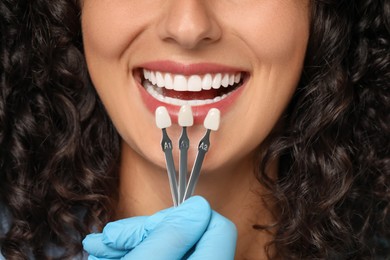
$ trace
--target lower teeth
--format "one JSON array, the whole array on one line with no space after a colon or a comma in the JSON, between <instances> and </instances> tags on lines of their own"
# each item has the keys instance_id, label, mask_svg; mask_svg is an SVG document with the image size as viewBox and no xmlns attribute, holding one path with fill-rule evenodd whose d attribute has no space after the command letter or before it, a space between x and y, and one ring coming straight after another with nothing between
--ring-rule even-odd
<instances>
[{"instance_id":1,"label":"lower teeth","mask_svg":"<svg viewBox=\"0 0 390 260\"><path fill-rule=\"evenodd\" d=\"M160 93L158 91L159 88L157 88L151 84L148 80L143 81L143 85L147 92L156 99L164 103L165 103L178 106L188 105L193 106L198 106L202 105L211 104L222 100L226 98L230 93L229 94L225 94L221 96L215 97L214 99L196 100L184 100L170 97L166 97L164 96Z\"/></svg>"}]
</instances>

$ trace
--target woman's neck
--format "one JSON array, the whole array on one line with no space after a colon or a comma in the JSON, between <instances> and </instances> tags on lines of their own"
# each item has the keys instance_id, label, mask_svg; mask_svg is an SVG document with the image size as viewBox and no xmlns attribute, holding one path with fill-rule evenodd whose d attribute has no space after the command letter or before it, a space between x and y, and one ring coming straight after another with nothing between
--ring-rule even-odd
<instances>
[{"instance_id":1,"label":"woman's neck","mask_svg":"<svg viewBox=\"0 0 390 260\"><path fill-rule=\"evenodd\" d=\"M253 224L272 224L273 220L266 201L266 191L255 178L253 156L248 156L248 158L240 160L240 163L233 163L216 172L202 172L195 193L206 198L214 210L228 218L236 224L238 231L237 259L264 259L264 245L272 239L272 233L253 229ZM150 163L124 143L122 147L122 157L120 173L119 199L116 214L117 219L141 215L150 215L162 209L173 206L166 170Z\"/></svg>"}]
</instances>

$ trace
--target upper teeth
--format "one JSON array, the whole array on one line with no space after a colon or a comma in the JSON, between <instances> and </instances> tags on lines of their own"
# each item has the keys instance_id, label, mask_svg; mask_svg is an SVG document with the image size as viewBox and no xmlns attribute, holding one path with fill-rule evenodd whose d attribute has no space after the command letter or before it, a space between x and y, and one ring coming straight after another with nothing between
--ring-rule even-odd
<instances>
[{"instance_id":1,"label":"upper teeth","mask_svg":"<svg viewBox=\"0 0 390 260\"><path fill-rule=\"evenodd\" d=\"M218 89L222 87L228 87L240 82L241 78L241 73L222 73L198 75L194 75L186 76L178 74L166 73L161 72L157 71L152 71L144 69L143 72L145 79L150 81L154 85L168 89L172 89L176 91L197 91L214 89Z\"/></svg>"}]
</instances>

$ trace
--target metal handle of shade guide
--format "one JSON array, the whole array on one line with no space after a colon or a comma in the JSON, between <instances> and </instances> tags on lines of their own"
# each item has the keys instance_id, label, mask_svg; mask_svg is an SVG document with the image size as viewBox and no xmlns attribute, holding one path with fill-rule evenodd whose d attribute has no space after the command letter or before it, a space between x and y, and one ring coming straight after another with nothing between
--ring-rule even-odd
<instances>
[{"instance_id":1,"label":"metal handle of shade guide","mask_svg":"<svg viewBox=\"0 0 390 260\"><path fill-rule=\"evenodd\" d=\"M172 152L172 143L166 132L166 128L162 129L162 139L161 143L162 149L165 155L166 164L168 176L170 187L173 203L175 207L178 205L178 192L177 187L176 174L173 157Z\"/></svg>"},{"instance_id":2,"label":"metal handle of shade guide","mask_svg":"<svg viewBox=\"0 0 390 260\"><path fill-rule=\"evenodd\" d=\"M206 133L199 143L198 147L198 151L193 168L192 169L190 177L185 192L183 201L187 199L193 195L196 186L199 178L201 168L206 154L209 148L210 144L209 138L211 129L207 129Z\"/></svg>"},{"instance_id":3,"label":"metal handle of shade guide","mask_svg":"<svg viewBox=\"0 0 390 260\"><path fill-rule=\"evenodd\" d=\"M187 163L188 155L189 143L189 139L187 133L186 127L183 127L181 136L179 140L180 157L179 164L179 170L178 191L178 204L180 205L184 198L186 188L187 178Z\"/></svg>"}]
</instances>

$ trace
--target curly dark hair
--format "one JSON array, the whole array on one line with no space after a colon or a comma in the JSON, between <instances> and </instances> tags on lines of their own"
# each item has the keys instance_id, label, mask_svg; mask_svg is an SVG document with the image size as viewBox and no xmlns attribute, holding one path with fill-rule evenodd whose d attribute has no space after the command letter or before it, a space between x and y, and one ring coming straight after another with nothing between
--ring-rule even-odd
<instances>
[{"instance_id":1,"label":"curly dark hair","mask_svg":"<svg viewBox=\"0 0 390 260\"><path fill-rule=\"evenodd\" d=\"M278 209L275 213L277 221L273 227L277 228L275 239L272 243L282 259L376 259L383 258L390 259L390 133L390 98L389 94L390 76L390 2L385 0L339 1L315 1L312 7L312 23L307 55L301 81L285 117L286 124L281 132L276 132L265 141L268 145L262 152L258 179L270 189ZM273 158L280 158L278 177L275 181L267 175L267 162ZM270 228L264 225L253 225L257 229Z\"/></svg>"},{"instance_id":2,"label":"curly dark hair","mask_svg":"<svg viewBox=\"0 0 390 260\"><path fill-rule=\"evenodd\" d=\"M257 223L253 228L262 229L272 228L276 236L270 245L278 253L277 257L292 259L377 259L390 257L390 211L389 108L390 56L389 52L390 4L388 0L312 0L311 30L304 70L296 93L283 119L283 128L274 131L260 147L258 180L269 189L276 208L274 213L277 223ZM6 206L11 218L11 227L0 241L2 254L8 259L45 259L74 257L82 251L81 239L93 229L102 227L113 215L118 183L119 138L90 81L84 60L80 19L80 3L76 0L1 0L0 5L1 46L0 59L0 202ZM280 164L277 179L271 178L267 171L268 163L278 157ZM49 255L47 248L51 245L66 249L61 256Z\"/></svg>"},{"instance_id":3,"label":"curly dark hair","mask_svg":"<svg viewBox=\"0 0 390 260\"><path fill-rule=\"evenodd\" d=\"M47 247L50 243L67 249L62 258L73 256L82 250L81 240L90 230L93 225L99 226L107 222L112 212L112 203L117 185L117 163L119 152L119 139L89 80L82 50L79 2L75 1L56 0L52 1L7 0L0 3L1 42L0 131L0 198L8 207L12 220L11 228L1 242L3 255L8 259L30 259L32 255L37 259L52 258L46 255Z\"/></svg>"}]
</instances>

